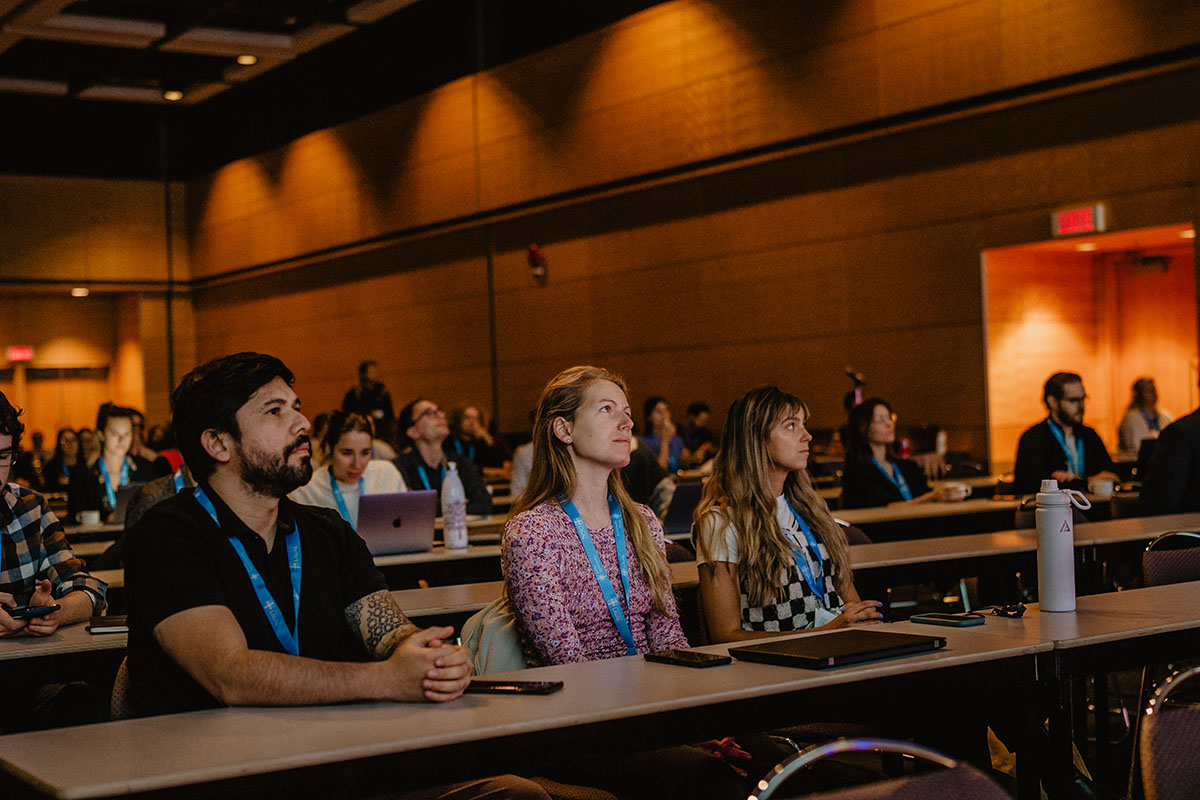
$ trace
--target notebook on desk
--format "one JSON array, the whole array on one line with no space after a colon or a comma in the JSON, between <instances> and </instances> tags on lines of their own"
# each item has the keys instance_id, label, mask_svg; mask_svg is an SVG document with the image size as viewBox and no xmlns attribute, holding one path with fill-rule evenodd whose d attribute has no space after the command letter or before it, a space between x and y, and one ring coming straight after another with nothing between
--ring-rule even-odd
<instances>
[{"instance_id":1,"label":"notebook on desk","mask_svg":"<svg viewBox=\"0 0 1200 800\"><path fill-rule=\"evenodd\" d=\"M428 551L432 549L437 498L437 490L422 490L399 493L365 495L360 498L357 531L366 543L372 556Z\"/></svg>"},{"instance_id":2,"label":"notebook on desk","mask_svg":"<svg viewBox=\"0 0 1200 800\"><path fill-rule=\"evenodd\" d=\"M930 651L945 647L947 640L943 637L886 632L861 628L852 628L791 639L770 641L759 644L729 649L729 654L739 660L815 669L820 669Z\"/></svg>"}]
</instances>

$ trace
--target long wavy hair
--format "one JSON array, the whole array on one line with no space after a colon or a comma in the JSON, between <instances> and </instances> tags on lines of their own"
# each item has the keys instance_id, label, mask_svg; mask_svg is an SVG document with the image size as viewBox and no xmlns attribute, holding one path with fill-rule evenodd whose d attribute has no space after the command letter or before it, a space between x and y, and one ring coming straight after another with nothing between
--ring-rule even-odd
<instances>
[{"instance_id":1,"label":"long wavy hair","mask_svg":"<svg viewBox=\"0 0 1200 800\"><path fill-rule=\"evenodd\" d=\"M553 428L558 417L573 422L588 387L597 381L610 381L627 393L625 381L619 376L602 368L591 366L576 366L559 373L544 388L538 403L532 434L533 454L528 484L513 506L512 516L547 502L557 503L561 496L572 497L576 487L576 472L568 446L555 435ZM664 552L655 541L643 516L637 509L624 486L619 470L613 470L608 477L608 491L618 500L627 534L642 573L652 592L655 609L667 614L666 596L671 590L670 575Z\"/></svg>"},{"instance_id":2,"label":"long wavy hair","mask_svg":"<svg viewBox=\"0 0 1200 800\"><path fill-rule=\"evenodd\" d=\"M739 581L751 606L765 606L782 597L780 575L796 573L791 547L776 518L776 498L772 495L767 478L771 463L767 446L773 427L790 416L808 416L802 400L771 385L752 389L730 406L712 476L704 487L701 501L694 513L696 545L705 559L712 560L706 542L712 533L721 531L725 524L733 526L737 536ZM826 504L813 487L806 469L788 473L783 492L826 548L833 565L833 577L839 593L853 582L848 547L844 532L831 515Z\"/></svg>"}]
</instances>

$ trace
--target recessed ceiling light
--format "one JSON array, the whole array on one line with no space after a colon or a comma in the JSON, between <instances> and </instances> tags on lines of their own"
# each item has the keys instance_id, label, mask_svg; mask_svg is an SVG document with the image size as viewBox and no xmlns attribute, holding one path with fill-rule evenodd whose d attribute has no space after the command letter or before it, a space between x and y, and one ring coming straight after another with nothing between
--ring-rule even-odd
<instances>
[{"instance_id":1,"label":"recessed ceiling light","mask_svg":"<svg viewBox=\"0 0 1200 800\"><path fill-rule=\"evenodd\" d=\"M1190 239L1195 239L1196 234L1194 229L1188 229L1181 232L1180 235L1181 238Z\"/></svg>"},{"instance_id":2,"label":"recessed ceiling light","mask_svg":"<svg viewBox=\"0 0 1200 800\"><path fill-rule=\"evenodd\" d=\"M255 65L258 61L257 56L250 54L238 55L237 60L238 65L249 66Z\"/></svg>"},{"instance_id":3,"label":"recessed ceiling light","mask_svg":"<svg viewBox=\"0 0 1200 800\"><path fill-rule=\"evenodd\" d=\"M1076 245L1076 250L1081 252L1094 251L1099 247L1094 243L1088 243L1083 243Z\"/></svg>"},{"instance_id":4,"label":"recessed ceiling light","mask_svg":"<svg viewBox=\"0 0 1200 800\"><path fill-rule=\"evenodd\" d=\"M86 287L75 287L71 289L71 296L76 297L87 297L91 291Z\"/></svg>"},{"instance_id":5,"label":"recessed ceiling light","mask_svg":"<svg viewBox=\"0 0 1200 800\"><path fill-rule=\"evenodd\" d=\"M163 92L163 97L165 100L173 102L181 100L184 97L183 92L176 90L168 90Z\"/></svg>"}]
</instances>

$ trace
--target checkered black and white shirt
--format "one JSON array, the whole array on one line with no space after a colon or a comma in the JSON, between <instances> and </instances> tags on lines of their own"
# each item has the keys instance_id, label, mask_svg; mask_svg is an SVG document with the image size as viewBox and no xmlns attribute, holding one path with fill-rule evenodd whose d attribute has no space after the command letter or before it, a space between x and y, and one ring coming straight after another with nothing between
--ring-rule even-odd
<instances>
[{"instance_id":1,"label":"checkered black and white shirt","mask_svg":"<svg viewBox=\"0 0 1200 800\"><path fill-rule=\"evenodd\" d=\"M17 484L7 484L0 489L0 591L11 593L19 604L26 604L36 588L36 582L43 578L51 580L53 597L60 598L73 591L85 591L92 597L95 614L105 607L106 584L85 572L83 561L75 556L66 539L62 524L49 509L41 495Z\"/></svg>"},{"instance_id":2,"label":"checkered black and white shirt","mask_svg":"<svg viewBox=\"0 0 1200 800\"><path fill-rule=\"evenodd\" d=\"M823 597L816 596L793 563L779 579L779 591L776 602L763 606L751 606L744 591L740 593L742 629L776 632L798 630L815 627L817 608L823 607L837 614L843 602L835 587L831 561L823 543L818 542L820 559L807 543L784 497L777 500L776 518L788 542L804 553L814 576L819 576L824 588ZM705 535L711 537L705 543L714 560L738 564L737 531L730 525L722 523L714 526L704 526Z\"/></svg>"}]
</instances>

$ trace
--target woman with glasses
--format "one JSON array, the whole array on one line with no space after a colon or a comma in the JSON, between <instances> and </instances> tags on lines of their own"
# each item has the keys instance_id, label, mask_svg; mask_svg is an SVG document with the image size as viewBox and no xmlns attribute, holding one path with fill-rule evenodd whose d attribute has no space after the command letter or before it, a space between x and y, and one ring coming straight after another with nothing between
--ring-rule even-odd
<instances>
[{"instance_id":1,"label":"woman with glasses","mask_svg":"<svg viewBox=\"0 0 1200 800\"><path fill-rule=\"evenodd\" d=\"M492 499L483 481L478 467L466 457L454 452L446 452L444 445L450 433L445 412L429 399L418 398L405 406L400 412L397 423L404 451L391 462L400 470L406 484L413 490L437 490L440 503L441 490L447 463L455 462L466 496L468 514L489 515L492 511Z\"/></svg>"},{"instance_id":2,"label":"woman with glasses","mask_svg":"<svg viewBox=\"0 0 1200 800\"><path fill-rule=\"evenodd\" d=\"M54 455L44 464L43 473L45 488L48 493L65 492L69 485L71 472L76 469L86 470L87 466L86 458L83 453L77 433L68 427L58 430Z\"/></svg>"},{"instance_id":3,"label":"woman with glasses","mask_svg":"<svg viewBox=\"0 0 1200 800\"><path fill-rule=\"evenodd\" d=\"M911 460L897 457L891 450L895 440L896 417L889 403L879 398L870 398L852 410L849 418L846 458L842 481L841 508L848 509L940 501L961 501L967 496L960 484L941 484L931 490L920 466Z\"/></svg>"},{"instance_id":4,"label":"woman with glasses","mask_svg":"<svg viewBox=\"0 0 1200 800\"><path fill-rule=\"evenodd\" d=\"M387 494L408 491L405 481L396 467L388 461L372 460L373 440L373 423L367 418L357 413L338 410L330 414L318 446L324 459L322 465L315 469L308 483L292 492L289 496L295 502L337 510L340 515L356 529L360 500L364 495Z\"/></svg>"}]
</instances>

